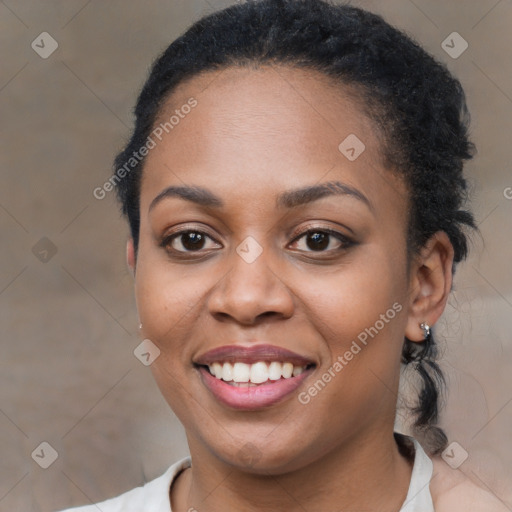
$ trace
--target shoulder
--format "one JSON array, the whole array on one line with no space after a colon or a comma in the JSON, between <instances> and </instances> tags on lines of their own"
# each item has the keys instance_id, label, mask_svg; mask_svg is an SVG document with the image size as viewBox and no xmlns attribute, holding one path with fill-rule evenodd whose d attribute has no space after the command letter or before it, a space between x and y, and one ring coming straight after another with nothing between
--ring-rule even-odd
<instances>
[{"instance_id":1,"label":"shoulder","mask_svg":"<svg viewBox=\"0 0 512 512\"><path fill-rule=\"evenodd\" d=\"M145 510L142 507L144 503L145 499L151 498L146 491L145 487L140 486L130 490L116 497L97 503L64 510L60 512L98 512L99 509L102 512L132 512Z\"/></svg>"},{"instance_id":2,"label":"shoulder","mask_svg":"<svg viewBox=\"0 0 512 512\"><path fill-rule=\"evenodd\" d=\"M152 511L150 512L170 511L169 490L172 483L176 476L184 469L191 465L191 461L190 457L185 457L169 467L165 473L153 480L147 483L143 486L132 489L118 496L99 503L67 509L59 512L98 512L99 509L102 512L141 512Z\"/></svg>"},{"instance_id":3,"label":"shoulder","mask_svg":"<svg viewBox=\"0 0 512 512\"><path fill-rule=\"evenodd\" d=\"M509 512L509 510L492 492L476 483L459 470L454 470L447 465L441 457L432 455L431 459L433 464L433 473L430 485L431 494L436 512L469 512L473 511L498 512Z\"/></svg>"}]
</instances>

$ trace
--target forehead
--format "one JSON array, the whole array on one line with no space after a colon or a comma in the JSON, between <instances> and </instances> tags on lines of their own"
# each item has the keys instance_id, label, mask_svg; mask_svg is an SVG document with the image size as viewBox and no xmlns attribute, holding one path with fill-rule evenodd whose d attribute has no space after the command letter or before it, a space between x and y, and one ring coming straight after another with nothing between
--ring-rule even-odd
<instances>
[{"instance_id":1,"label":"forehead","mask_svg":"<svg viewBox=\"0 0 512 512\"><path fill-rule=\"evenodd\" d=\"M265 66L259 67L231 67L198 75L180 84L162 107L153 128L160 128L162 141L156 139L156 146L147 157L142 184L141 208L147 207L152 198L170 184L199 184L214 190L229 183L240 197L244 189L265 190L267 195L275 191L318 182L342 178L349 184L363 188L370 195L382 195L384 185L389 194L404 193L394 173L384 168L383 149L375 123L364 113L361 97L354 87L336 84L330 78L319 72L283 66ZM192 99L196 103L192 109L188 108Z\"/></svg>"}]
</instances>

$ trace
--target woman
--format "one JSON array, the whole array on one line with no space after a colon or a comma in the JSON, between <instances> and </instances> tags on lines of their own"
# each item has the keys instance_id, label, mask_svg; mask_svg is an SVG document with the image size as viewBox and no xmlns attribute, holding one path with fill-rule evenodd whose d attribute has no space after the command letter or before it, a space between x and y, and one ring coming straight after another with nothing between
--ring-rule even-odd
<instances>
[{"instance_id":1,"label":"woman","mask_svg":"<svg viewBox=\"0 0 512 512\"><path fill-rule=\"evenodd\" d=\"M462 163L472 156L464 94L458 81L414 42L373 14L354 7L333 5L319 0L263 0L234 6L199 20L158 58L137 102L135 131L125 149L117 156L112 180L130 225L127 260L133 272L144 355L163 394L185 428L191 456L176 463L160 478L109 501L77 510L178 512L315 510L418 511L506 510L497 498L451 468L439 456L448 440L436 423L442 382L432 331L446 305L456 264L467 256L466 228L475 228L472 214L463 209L466 192ZM420 392L412 411L411 437L394 432L401 363L416 371Z\"/></svg>"}]
</instances>

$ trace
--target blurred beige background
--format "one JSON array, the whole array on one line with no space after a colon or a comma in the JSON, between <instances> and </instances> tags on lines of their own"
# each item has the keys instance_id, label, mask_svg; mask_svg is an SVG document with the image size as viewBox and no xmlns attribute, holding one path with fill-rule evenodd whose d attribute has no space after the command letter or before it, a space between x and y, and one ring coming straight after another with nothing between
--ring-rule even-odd
<instances>
[{"instance_id":1,"label":"blurred beige background","mask_svg":"<svg viewBox=\"0 0 512 512\"><path fill-rule=\"evenodd\" d=\"M131 111L152 59L201 15L234 2L207 0L91 1L83 0L5 0L0 2L0 86L1 152L0 225L2 236L0 275L0 315L2 331L2 356L0 360L0 511L48 511L108 498L155 477L188 452L183 430L154 385L149 371L132 354L139 342L131 276L125 267L124 246L128 231L111 193L103 200L96 200L91 192L108 178L113 156L127 138L132 124ZM460 469L492 491L512 509L512 274L510 267L512 248L512 146L510 136L512 113L512 4L511 0L446 1L438 0L353 1L352 3L384 15L387 20L403 29L446 64L460 78L466 90L472 117L472 136L480 152L467 169L474 193L472 203L484 239L475 236L471 258L458 269L454 292L438 332L443 334L444 367L449 381L449 397L443 421L451 441L459 443L470 455ZM30 455L43 442L49 443L59 456L48 469L41 469ZM467 50L455 60L440 45L455 30L470 44ZM43 32L49 32L59 47L45 60L30 45Z\"/></svg>"}]
</instances>

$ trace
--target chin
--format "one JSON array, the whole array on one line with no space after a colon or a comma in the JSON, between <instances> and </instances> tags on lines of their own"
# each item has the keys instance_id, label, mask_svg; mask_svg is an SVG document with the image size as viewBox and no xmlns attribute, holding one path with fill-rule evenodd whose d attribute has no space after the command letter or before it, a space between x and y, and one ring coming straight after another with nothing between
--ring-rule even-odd
<instances>
[{"instance_id":1,"label":"chin","mask_svg":"<svg viewBox=\"0 0 512 512\"><path fill-rule=\"evenodd\" d=\"M314 453L314 450L309 450L305 447L302 451L296 440L291 439L281 442L279 446L273 446L259 438L259 441L254 440L254 442L248 440L243 443L237 444L233 446L228 450L224 448L218 450L212 449L213 454L220 459L226 464L235 468L240 471L246 472L251 474L270 475L281 475L301 468L313 462L314 458L309 458L304 452Z\"/></svg>"}]
</instances>

